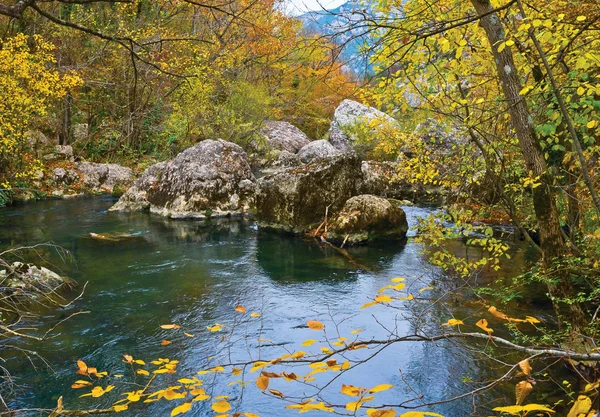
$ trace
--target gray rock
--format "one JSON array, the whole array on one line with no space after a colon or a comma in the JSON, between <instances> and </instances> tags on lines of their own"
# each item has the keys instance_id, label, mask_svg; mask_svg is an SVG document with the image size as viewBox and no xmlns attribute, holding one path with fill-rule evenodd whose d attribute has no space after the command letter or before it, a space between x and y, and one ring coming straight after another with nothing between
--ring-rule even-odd
<instances>
[{"instance_id":1,"label":"gray rock","mask_svg":"<svg viewBox=\"0 0 600 417\"><path fill-rule=\"evenodd\" d=\"M282 151L286 151L294 154L310 142L309 138L299 129L288 122L280 121L275 121L269 120L264 123L264 127L262 128L260 133L264 136L268 148Z\"/></svg>"},{"instance_id":2,"label":"gray rock","mask_svg":"<svg viewBox=\"0 0 600 417\"><path fill-rule=\"evenodd\" d=\"M14 262L7 268L0 270L0 281L3 282L3 286L15 290L19 289L28 292L34 290L45 292L53 291L65 283L71 283L71 280L56 273L46 268L20 262Z\"/></svg>"},{"instance_id":3,"label":"gray rock","mask_svg":"<svg viewBox=\"0 0 600 417\"><path fill-rule=\"evenodd\" d=\"M70 185L78 181L80 177L78 173L73 170L68 170L64 168L55 168L53 171L53 181L57 184L66 185Z\"/></svg>"},{"instance_id":4,"label":"gray rock","mask_svg":"<svg viewBox=\"0 0 600 417\"><path fill-rule=\"evenodd\" d=\"M150 167L144 173L110 210L115 211L130 211L149 210L153 213L172 218L202 218L245 214L253 201L255 188L253 184L254 179L245 153L239 145L220 140L205 140L177 155L173 160ZM232 210L232 197L235 193L239 196L238 208Z\"/></svg>"},{"instance_id":5,"label":"gray rock","mask_svg":"<svg viewBox=\"0 0 600 417\"><path fill-rule=\"evenodd\" d=\"M358 195L347 200L341 211L329 226L326 239L336 241L345 241L349 244L355 244L384 239L403 239L406 235L408 228L405 212L397 204L384 198L371 195Z\"/></svg>"},{"instance_id":6,"label":"gray rock","mask_svg":"<svg viewBox=\"0 0 600 417\"><path fill-rule=\"evenodd\" d=\"M68 145L56 145L53 152L49 154L43 156L43 159L47 161L57 160L61 160L74 161L74 155L72 146Z\"/></svg>"},{"instance_id":7,"label":"gray rock","mask_svg":"<svg viewBox=\"0 0 600 417\"><path fill-rule=\"evenodd\" d=\"M352 145L356 138L348 134L346 130L360 123L370 122L375 119L379 119L384 123L389 123L394 126L398 126L398 122L390 116L376 109L351 100L345 99L336 109L328 133L328 139L334 147L343 152L347 152L352 149Z\"/></svg>"},{"instance_id":8,"label":"gray rock","mask_svg":"<svg viewBox=\"0 0 600 417\"><path fill-rule=\"evenodd\" d=\"M256 211L260 226L269 228L273 228L295 233L301 233L311 229L323 220L327 206L330 216L340 210L346 200L356 194L356 187L360 177L360 162L355 156L345 155L319 160L301 167L284 169L274 174L263 177L259 182L259 190L256 200Z\"/></svg>"},{"instance_id":9,"label":"gray rock","mask_svg":"<svg viewBox=\"0 0 600 417\"><path fill-rule=\"evenodd\" d=\"M88 162L81 162L76 164L76 168L80 173L83 179L83 187L90 191L105 192L113 192L116 187L126 188L132 183L134 178L133 171L129 168L114 164L104 164Z\"/></svg>"},{"instance_id":10,"label":"gray rock","mask_svg":"<svg viewBox=\"0 0 600 417\"><path fill-rule=\"evenodd\" d=\"M88 133L89 129L87 123L80 123L76 124L73 124L71 130L74 142L79 142L86 141L88 138Z\"/></svg>"},{"instance_id":11,"label":"gray rock","mask_svg":"<svg viewBox=\"0 0 600 417\"><path fill-rule=\"evenodd\" d=\"M24 136L25 142L30 148L37 149L48 147L52 145L52 141L45 135L39 131L27 131Z\"/></svg>"},{"instance_id":12,"label":"gray rock","mask_svg":"<svg viewBox=\"0 0 600 417\"><path fill-rule=\"evenodd\" d=\"M302 164L302 162L300 158L297 154L293 153L283 150L279 154L273 166L278 167L289 167L298 166Z\"/></svg>"},{"instance_id":13,"label":"gray rock","mask_svg":"<svg viewBox=\"0 0 600 417\"><path fill-rule=\"evenodd\" d=\"M337 149L330 143L326 140L318 140L309 143L305 146L298 152L298 156L302 162L307 163L311 162L315 160L329 157L339 155L341 152Z\"/></svg>"}]
</instances>

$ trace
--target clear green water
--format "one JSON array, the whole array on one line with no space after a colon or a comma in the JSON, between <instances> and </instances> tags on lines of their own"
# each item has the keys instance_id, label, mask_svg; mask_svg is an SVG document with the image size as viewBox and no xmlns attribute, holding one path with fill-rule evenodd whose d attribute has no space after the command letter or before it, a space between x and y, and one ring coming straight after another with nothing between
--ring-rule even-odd
<instances>
[{"instance_id":1,"label":"clear green water","mask_svg":"<svg viewBox=\"0 0 600 417\"><path fill-rule=\"evenodd\" d=\"M119 398L119 388L99 399L78 398L84 391L69 388L75 380L76 360L80 359L112 374L126 372L121 355L126 353L148 361L161 356L181 360L176 377L192 375L204 366L206 358L221 348L218 334L207 332L205 327L217 323L231 324L236 316L235 305L242 304L250 311L262 311L262 320L248 326L246 332L253 336L248 348L256 355L258 338L272 340L276 346L264 341L260 353L269 359L300 348L301 341L319 336L302 326L307 320L319 319L332 329L331 317L348 319L339 326L347 336L349 329L363 329L362 338L383 337L386 333L382 327L395 328L399 335L415 330L410 320L414 313L407 308L394 311L377 307L360 311L361 305L394 277L403 276L416 289L444 279L444 275L427 263L415 243L398 243L349 249L352 256L370 271L361 270L334 251L309 240L260 232L250 220L217 222L173 221L138 213L125 214L106 212L115 200L105 197L67 201L50 201L0 210L0 246L27 245L51 241L70 250L76 261L74 265L60 265L65 272L81 284L88 282L84 296L68 308L42 312L42 319L31 323L43 329L76 311L90 311L61 325L55 337L41 344L26 342L23 346L40 353L52 368L35 359L37 370L17 352L5 349L1 354L19 387L15 393L4 392L14 408L52 408L61 394L68 409L106 406ZM389 382L397 387L378 396L383 402L400 403L421 393L431 402L462 393L467 387L460 377L482 380L492 370L466 350L442 343L435 345L412 343L391 346L369 362L347 373L343 382L366 387ZM283 408L285 403L266 397L251 385L242 392L238 387L227 387L223 382L216 391L230 395L241 411L253 412L263 416L292 416L298 413ZM124 412L123 416L167 416L175 403L158 402ZM450 417L468 415L474 411L471 399L428 408ZM108 243L90 239L87 234L116 231L137 234L140 238L124 243ZM306 388L276 380L272 387L290 395L305 392ZM436 329L449 317L436 307L424 329ZM187 415L213 416L209 402L197 403ZM179 332L161 330L160 324L180 323L184 330L197 336L192 339ZM496 391L479 398L481 404L511 395L510 390ZM408 222L414 224L416 216L429 214L429 209L407 208ZM339 401L340 381L328 387L326 398ZM243 344L230 352L233 358L248 358ZM163 338L173 342L168 346L160 346ZM522 256L523 249L517 248L513 257ZM376 315L381 325L375 323L372 315Z\"/></svg>"}]
</instances>

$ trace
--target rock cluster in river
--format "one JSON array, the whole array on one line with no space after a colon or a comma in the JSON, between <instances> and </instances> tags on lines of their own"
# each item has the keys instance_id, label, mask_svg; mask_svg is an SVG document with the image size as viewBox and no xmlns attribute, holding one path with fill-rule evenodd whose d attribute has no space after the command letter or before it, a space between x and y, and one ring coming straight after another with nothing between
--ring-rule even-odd
<instances>
[{"instance_id":1,"label":"rock cluster in river","mask_svg":"<svg viewBox=\"0 0 600 417\"><path fill-rule=\"evenodd\" d=\"M156 164L147 169L110 210L115 211L146 211L172 218L198 218L232 216L254 212L261 227L296 233L306 232L318 226L326 217L337 225L330 236L346 238L351 243L360 243L383 237L403 238L407 228L404 214L398 206L381 197L404 198L414 190L402 182L394 181L394 166L361 161L350 148L350 138L341 139L343 125L365 119L382 118L383 113L355 102L344 101L338 109L329 133L341 140L336 145L326 140L310 141L300 130L286 122L267 121L261 133L264 137L263 148L258 150L260 143L251 144L253 151L268 156L258 164L257 176L253 175L248 157L240 146L223 140L205 140L177 155L173 160Z\"/></svg>"}]
</instances>

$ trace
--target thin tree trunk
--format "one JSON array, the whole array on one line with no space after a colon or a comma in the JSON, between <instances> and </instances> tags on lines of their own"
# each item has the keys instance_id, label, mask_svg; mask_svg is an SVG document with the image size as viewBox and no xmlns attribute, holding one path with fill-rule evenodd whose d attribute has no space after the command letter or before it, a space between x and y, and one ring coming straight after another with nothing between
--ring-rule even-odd
<instances>
[{"instance_id":1,"label":"thin tree trunk","mask_svg":"<svg viewBox=\"0 0 600 417\"><path fill-rule=\"evenodd\" d=\"M505 39L505 32L500 18L489 0L470 0L477 13L481 16L480 23L485 31L491 46L500 83L507 103L511 121L517 137L525 163L527 171L535 178L539 178L540 185L532 189L534 209L539 227L543 264L546 269L550 269L555 261L562 258L566 253L560 226L560 218L552 183L552 179L548 172L541 148L533 126L533 120L526 103L519 93L522 87L510 47L508 47L499 52L498 47ZM547 286L561 325L570 324L576 332L587 324L586 316L581 307L578 303L568 304L555 300L574 297L575 291L573 285L568 277L563 277L556 283L548 282Z\"/></svg>"}]
</instances>

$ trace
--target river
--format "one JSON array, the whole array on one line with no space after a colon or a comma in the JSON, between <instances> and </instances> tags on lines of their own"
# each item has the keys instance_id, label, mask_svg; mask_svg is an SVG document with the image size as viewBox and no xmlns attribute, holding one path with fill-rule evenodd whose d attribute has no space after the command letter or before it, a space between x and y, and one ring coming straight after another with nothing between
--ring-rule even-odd
<instances>
[{"instance_id":1,"label":"river","mask_svg":"<svg viewBox=\"0 0 600 417\"><path fill-rule=\"evenodd\" d=\"M112 376L129 372L122 355L128 354L147 362L160 357L180 360L176 377L192 375L206 367L206 359L222 347L221 332L208 332L206 328L220 322L228 328L242 316L234 307L240 304L247 309L244 333L251 337L227 353L235 358L248 357L247 348L256 358L259 342L261 355L270 359L289 351L313 349L299 346L302 341L323 335L305 327L307 320L321 320L332 337L335 320L344 336L352 329L359 329L361 339L382 337L390 327L400 335L412 332L410 303L396 311L378 306L359 309L394 277L405 277L412 291L450 279L426 261L419 246L410 240L348 249L356 263L311 240L260 231L252 220L192 221L173 221L139 213L114 213L106 211L115 201L109 197L47 201L0 210L0 246L29 245L50 241L71 251L74 261L66 263L53 256L54 265L79 282L79 289L87 282L85 293L67 308L40 311L41 317L25 324L45 329L74 312L89 311L58 326L54 337L43 342L20 341L22 346L40 354L48 365L34 358L35 369L25 356L5 347L2 357L15 378L16 392L9 393L4 383L3 394L14 408L53 408L59 396L63 396L66 409L105 407L121 397L125 382ZM471 381L481 381L498 371L462 346L448 343L429 344L412 342L392 345L368 362L346 372L342 382L367 387L389 382L396 388L377 394L378 401L397 404L423 393L427 401L438 401L469 390ZM252 384L241 391L238 385L226 386L231 378L216 385L217 392L229 395L236 411L252 412L262 416L293 416L298 412L284 408L286 403L263 394ZM87 389L72 390L78 358L110 374L100 385L114 383L118 388L100 398L79 398ZM502 387L478 397L478 411L485 414L486 406L512 404L514 388ZM475 410L471 398L427 408L449 417L469 416ZM120 416L166 416L177 403L159 402L133 407ZM128 232L138 237L124 243L104 242L89 238L89 232ZM434 307L425 326L436 328L448 319L448 307ZM272 387L290 395L306 391L306 387L298 387L280 380L272 382ZM433 210L428 208L406 207L409 226ZM212 416L210 401L198 402L187 415ZM340 402L340 381L331 385L323 396ZM518 245L511 249L514 259L524 258L527 249ZM160 324L181 324L180 331L161 329ZM260 312L261 318L249 319L249 312ZM473 307L455 307L466 315ZM513 269L522 267L511 261ZM172 343L163 347L162 339Z\"/></svg>"}]
</instances>

